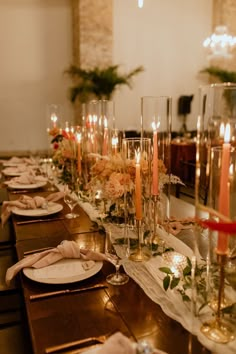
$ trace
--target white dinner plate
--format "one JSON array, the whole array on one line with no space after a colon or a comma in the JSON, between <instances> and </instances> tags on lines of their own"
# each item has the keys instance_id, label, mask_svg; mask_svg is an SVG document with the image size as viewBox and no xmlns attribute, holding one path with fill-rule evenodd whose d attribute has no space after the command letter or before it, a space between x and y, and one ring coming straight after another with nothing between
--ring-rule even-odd
<instances>
[{"instance_id":1,"label":"white dinner plate","mask_svg":"<svg viewBox=\"0 0 236 354\"><path fill-rule=\"evenodd\" d=\"M11 172L5 171L3 169L2 173L6 176L10 177L19 176L23 174L25 172L21 172L15 171L16 172L12 171Z\"/></svg>"},{"instance_id":2,"label":"white dinner plate","mask_svg":"<svg viewBox=\"0 0 236 354\"><path fill-rule=\"evenodd\" d=\"M45 181L41 181L43 182L39 182L30 184L20 184L16 182L15 183L13 182L8 185L9 188L16 189L33 189L40 188L46 185L48 183Z\"/></svg>"},{"instance_id":3,"label":"white dinner plate","mask_svg":"<svg viewBox=\"0 0 236 354\"><path fill-rule=\"evenodd\" d=\"M24 216L31 216L35 217L40 216L38 217L50 215L58 212L62 210L63 208L63 206L61 204L53 202L49 202L48 205L47 209L42 208L32 209L21 209L17 207L14 207L12 210L13 213L17 215Z\"/></svg>"},{"instance_id":4,"label":"white dinner plate","mask_svg":"<svg viewBox=\"0 0 236 354\"><path fill-rule=\"evenodd\" d=\"M20 164L22 164L22 162L17 163L11 162L7 162L7 161L3 163L3 166L8 167L15 167L19 165Z\"/></svg>"},{"instance_id":5,"label":"white dinner plate","mask_svg":"<svg viewBox=\"0 0 236 354\"><path fill-rule=\"evenodd\" d=\"M37 282L49 284L62 284L71 283L83 280L89 278L99 272L103 265L103 262L101 261L86 261L79 259L63 259L53 264L39 269L31 268L24 268L23 272L28 278ZM89 263L91 266L91 262L94 264L88 269L83 267L83 263Z\"/></svg>"}]
</instances>

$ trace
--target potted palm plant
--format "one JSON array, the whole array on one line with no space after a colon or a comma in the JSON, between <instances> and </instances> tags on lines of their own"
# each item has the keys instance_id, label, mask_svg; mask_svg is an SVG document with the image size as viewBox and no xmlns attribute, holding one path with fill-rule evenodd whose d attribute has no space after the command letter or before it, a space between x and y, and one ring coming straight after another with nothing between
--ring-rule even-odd
<instances>
[{"instance_id":1,"label":"potted palm plant","mask_svg":"<svg viewBox=\"0 0 236 354\"><path fill-rule=\"evenodd\" d=\"M206 73L213 77L217 79L221 82L227 82L236 83L236 72L234 71L230 71L214 66L210 66L200 71L202 73Z\"/></svg>"},{"instance_id":2,"label":"potted palm plant","mask_svg":"<svg viewBox=\"0 0 236 354\"><path fill-rule=\"evenodd\" d=\"M114 65L103 68L95 67L91 69L86 70L72 64L65 72L67 74L72 78L74 84L69 90L69 97L71 102L75 103L77 100L82 103L94 98L99 99L105 99L110 100L114 92L118 87L122 85L126 85L131 88L131 82L133 77L145 69L141 66L140 66L129 72L123 75L118 73L119 65Z\"/></svg>"}]
</instances>

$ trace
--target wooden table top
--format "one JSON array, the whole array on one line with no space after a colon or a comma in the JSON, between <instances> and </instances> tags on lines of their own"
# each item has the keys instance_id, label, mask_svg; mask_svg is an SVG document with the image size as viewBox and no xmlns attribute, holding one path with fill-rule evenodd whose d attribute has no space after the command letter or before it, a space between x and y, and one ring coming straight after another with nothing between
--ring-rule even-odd
<instances>
[{"instance_id":1,"label":"wooden table top","mask_svg":"<svg viewBox=\"0 0 236 354\"><path fill-rule=\"evenodd\" d=\"M49 348L86 338L115 332L119 330L133 340L147 339L156 347L170 354L194 354L209 353L209 351L200 344L195 336L188 332L177 322L168 317L162 310L160 306L153 302L131 278L126 285L116 287L106 283L105 276L114 271L114 266L108 262L104 262L102 269L96 274L88 279L71 284L59 285L43 284L35 282L27 278L22 272L19 276L21 281L34 354L43 354ZM12 217L14 227L18 259L22 259L25 252L40 248L56 246L64 239L73 240L84 247L91 247L98 251L103 251L105 242L104 234L97 230L84 212L78 206L79 218L72 220L65 219L56 221L22 225L16 223L27 218L14 215ZM29 296L57 290L83 288L96 284L105 284L106 288L74 293L58 295L53 297L31 301ZM8 196L10 200L16 199L20 196L9 192ZM65 206L58 216L64 216L68 211ZM46 195L45 191L36 194Z\"/></svg>"}]
</instances>

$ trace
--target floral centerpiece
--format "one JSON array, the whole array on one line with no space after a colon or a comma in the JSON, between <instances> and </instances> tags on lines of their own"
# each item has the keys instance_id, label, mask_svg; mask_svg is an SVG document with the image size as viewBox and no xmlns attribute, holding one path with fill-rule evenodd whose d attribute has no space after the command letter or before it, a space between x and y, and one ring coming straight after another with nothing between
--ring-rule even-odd
<instances>
[{"instance_id":1,"label":"floral centerpiece","mask_svg":"<svg viewBox=\"0 0 236 354\"><path fill-rule=\"evenodd\" d=\"M51 143L53 151L52 157L52 161L57 168L59 173L58 176L59 182L66 184L71 184L75 177L77 162L76 151L75 136L72 132L60 129L57 127L55 127L49 131L49 134L52 138Z\"/></svg>"},{"instance_id":2,"label":"floral centerpiece","mask_svg":"<svg viewBox=\"0 0 236 354\"><path fill-rule=\"evenodd\" d=\"M100 156L91 168L90 172L91 174L91 178L86 189L96 197L96 192L99 191L96 199L102 199L106 201L106 207L107 217L113 220L119 218L124 219L124 195L126 198L126 202L128 206L128 213L134 213L134 208L133 201L131 196L135 188L135 160L128 160L124 161L120 153L108 156ZM159 189L162 190L167 183L182 183L180 179L176 176L167 174L167 169L162 160L158 160L159 182ZM144 178L148 170L148 165L147 161L141 159L140 163Z\"/></svg>"}]
</instances>

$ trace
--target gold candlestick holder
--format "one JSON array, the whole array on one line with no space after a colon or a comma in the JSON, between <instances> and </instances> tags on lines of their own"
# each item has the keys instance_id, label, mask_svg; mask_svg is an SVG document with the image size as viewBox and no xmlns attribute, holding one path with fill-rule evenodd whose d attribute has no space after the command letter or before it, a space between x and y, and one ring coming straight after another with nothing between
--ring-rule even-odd
<instances>
[{"instance_id":1,"label":"gold candlestick holder","mask_svg":"<svg viewBox=\"0 0 236 354\"><path fill-rule=\"evenodd\" d=\"M209 339L218 343L224 344L234 340L235 338L234 331L229 324L224 321L222 317L222 304L225 300L224 299L224 295L225 273L225 266L227 262L227 254L221 254L217 252L217 262L219 266L219 286L217 303L217 307L214 321L204 322L201 328L201 332Z\"/></svg>"},{"instance_id":2,"label":"gold candlestick holder","mask_svg":"<svg viewBox=\"0 0 236 354\"><path fill-rule=\"evenodd\" d=\"M133 261L139 262L148 260L149 258L150 260L150 252L146 248L143 242L143 235L142 224L142 220L136 220L136 225L138 242L137 247L134 252L131 253L129 259Z\"/></svg>"},{"instance_id":3,"label":"gold candlestick holder","mask_svg":"<svg viewBox=\"0 0 236 354\"><path fill-rule=\"evenodd\" d=\"M164 248L164 242L160 237L159 233L158 232L158 228L159 218L158 211L160 200L159 196L158 195L154 195L152 196L153 218L153 226L151 238L152 250L153 253L155 253L156 249L161 247L162 251Z\"/></svg>"},{"instance_id":4,"label":"gold candlestick holder","mask_svg":"<svg viewBox=\"0 0 236 354\"><path fill-rule=\"evenodd\" d=\"M157 241L158 241L159 237L157 234L157 230L158 214L158 197L157 195L153 195L153 218L154 222L153 229L153 239Z\"/></svg>"}]
</instances>

